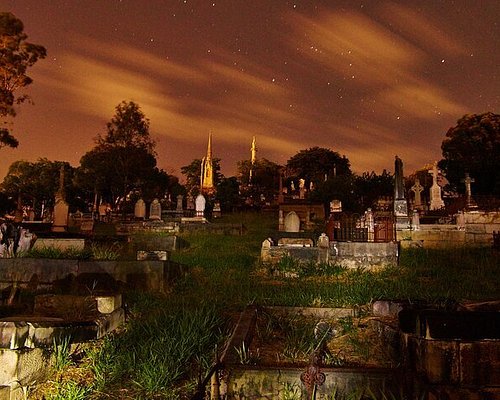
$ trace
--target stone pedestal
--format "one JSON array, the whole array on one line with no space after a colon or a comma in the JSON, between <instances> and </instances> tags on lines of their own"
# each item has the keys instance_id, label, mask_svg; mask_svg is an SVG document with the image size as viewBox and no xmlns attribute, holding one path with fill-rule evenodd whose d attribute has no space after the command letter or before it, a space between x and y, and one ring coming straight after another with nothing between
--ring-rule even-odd
<instances>
[{"instance_id":1,"label":"stone pedestal","mask_svg":"<svg viewBox=\"0 0 500 400\"><path fill-rule=\"evenodd\" d=\"M405 199L398 199L400 200L395 200L394 205L394 212L396 220L396 230L402 230L410 228L407 203Z\"/></svg>"},{"instance_id":2,"label":"stone pedestal","mask_svg":"<svg viewBox=\"0 0 500 400\"><path fill-rule=\"evenodd\" d=\"M52 228L52 232L64 232L67 230L68 222L68 217L69 207L67 203L62 198L58 198L56 202L54 209L54 218Z\"/></svg>"}]
</instances>

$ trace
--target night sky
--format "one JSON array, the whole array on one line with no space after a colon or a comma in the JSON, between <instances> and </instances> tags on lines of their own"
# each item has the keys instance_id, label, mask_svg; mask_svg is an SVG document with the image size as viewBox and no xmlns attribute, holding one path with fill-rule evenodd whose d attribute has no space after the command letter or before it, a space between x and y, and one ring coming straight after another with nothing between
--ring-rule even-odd
<instances>
[{"instance_id":1,"label":"night sky","mask_svg":"<svg viewBox=\"0 0 500 400\"><path fill-rule=\"evenodd\" d=\"M23 21L29 41L46 46L48 57L37 63L28 74L35 80L28 91L35 103L21 106L14 123L14 133L21 143L17 149L0 149L0 179L4 176L10 163L21 159L33 161L40 157L68 162L77 167L81 156L94 146L93 139L113 116L116 105L125 99L137 102L151 122L151 133L156 141L159 167L180 176L179 168L204 155L208 134L212 131L214 156L220 158L225 175L236 173L236 161L249 158L252 136L256 136L259 156L282 164L300 150L315 146L328 147L348 157L355 172L393 170L395 154L403 159L406 175L416 169L441 158L440 145L448 129L465 113L500 112L500 1L382 1L182 0L148 1L126 0L0 0L2 10L12 12Z\"/></svg>"}]
</instances>

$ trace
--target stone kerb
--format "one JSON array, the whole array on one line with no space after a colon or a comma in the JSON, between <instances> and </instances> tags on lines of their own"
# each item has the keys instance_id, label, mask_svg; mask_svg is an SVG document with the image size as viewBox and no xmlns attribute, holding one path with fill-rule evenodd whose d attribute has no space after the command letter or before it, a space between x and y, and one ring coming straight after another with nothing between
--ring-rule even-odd
<instances>
[{"instance_id":1,"label":"stone kerb","mask_svg":"<svg viewBox=\"0 0 500 400\"><path fill-rule=\"evenodd\" d=\"M396 266L398 262L398 244L394 242L383 243L363 242L329 242L329 248L310 247L298 244L291 244L274 246L271 240L267 239L262 243L261 254L261 261L266 264L277 264L283 257L288 256L293 258L300 262L314 262L319 263L326 262L332 264L336 263L348 268L354 269L359 267L371 269L375 269L390 266Z\"/></svg>"},{"instance_id":2,"label":"stone kerb","mask_svg":"<svg viewBox=\"0 0 500 400\"><path fill-rule=\"evenodd\" d=\"M141 289L155 291L164 291L164 275L165 263L161 261L83 261L77 260L14 258L12 259L0 259L0 289L10 286L14 281L23 286L27 286L31 283L39 287L50 286L56 281L66 279L70 276L77 277L92 277L96 279L113 280Z\"/></svg>"}]
</instances>

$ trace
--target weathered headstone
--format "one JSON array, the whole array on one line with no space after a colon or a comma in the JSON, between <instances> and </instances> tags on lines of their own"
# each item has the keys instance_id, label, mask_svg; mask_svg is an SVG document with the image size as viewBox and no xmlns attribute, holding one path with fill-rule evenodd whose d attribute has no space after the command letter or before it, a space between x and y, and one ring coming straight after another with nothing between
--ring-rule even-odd
<instances>
[{"instance_id":1,"label":"weathered headstone","mask_svg":"<svg viewBox=\"0 0 500 400\"><path fill-rule=\"evenodd\" d=\"M437 161L433 164L433 169L428 171L433 177L433 183L430 189L430 201L429 210L439 210L445 206L444 202L441 196L441 188L438 184L438 172Z\"/></svg>"},{"instance_id":2,"label":"weathered headstone","mask_svg":"<svg viewBox=\"0 0 500 400\"><path fill-rule=\"evenodd\" d=\"M305 184L305 180L301 178L299 181L299 197L300 199L304 199L305 197L305 190L306 192Z\"/></svg>"},{"instance_id":3,"label":"weathered headstone","mask_svg":"<svg viewBox=\"0 0 500 400\"><path fill-rule=\"evenodd\" d=\"M373 242L375 237L375 225L374 216L372 211L369 207L365 213L365 225L367 229L367 238L369 242Z\"/></svg>"},{"instance_id":4,"label":"weathered headstone","mask_svg":"<svg viewBox=\"0 0 500 400\"><path fill-rule=\"evenodd\" d=\"M414 204L413 204L416 209L422 209L421 193L424 189L424 188L420 183L419 179L417 178L416 177L415 184L411 187L411 191L413 191L414 195Z\"/></svg>"},{"instance_id":5,"label":"weathered headstone","mask_svg":"<svg viewBox=\"0 0 500 400\"><path fill-rule=\"evenodd\" d=\"M60 171L59 189L55 196L55 201L52 231L57 232L64 232L67 230L69 214L69 206L66 202L64 198L65 197L64 190L64 168L62 165Z\"/></svg>"},{"instance_id":6,"label":"weathered headstone","mask_svg":"<svg viewBox=\"0 0 500 400\"><path fill-rule=\"evenodd\" d=\"M196 198L195 202L196 216L199 217L204 217L204 215L206 204L206 200L204 196L200 193Z\"/></svg>"},{"instance_id":7,"label":"weathered headstone","mask_svg":"<svg viewBox=\"0 0 500 400\"><path fill-rule=\"evenodd\" d=\"M465 173L465 178L461 181L465 183L466 204L467 209L477 208L477 205L472 197L472 195L471 184L475 182L475 179L470 177L469 173Z\"/></svg>"},{"instance_id":8,"label":"weathered headstone","mask_svg":"<svg viewBox=\"0 0 500 400\"><path fill-rule=\"evenodd\" d=\"M342 205L341 200L340 200L335 199L330 202L330 213L338 212L342 212Z\"/></svg>"},{"instance_id":9,"label":"weathered headstone","mask_svg":"<svg viewBox=\"0 0 500 400\"><path fill-rule=\"evenodd\" d=\"M420 220L419 211L416 209L414 209L412 214L411 225L411 229L415 231L420 230Z\"/></svg>"},{"instance_id":10,"label":"weathered headstone","mask_svg":"<svg viewBox=\"0 0 500 400\"><path fill-rule=\"evenodd\" d=\"M322 233L318 239L317 246L317 247L324 248L329 248L329 240L328 236L324 233Z\"/></svg>"},{"instance_id":11,"label":"weathered headstone","mask_svg":"<svg viewBox=\"0 0 500 400\"><path fill-rule=\"evenodd\" d=\"M300 220L298 216L295 211L291 211L285 216L284 223L284 228L285 232L299 232L300 230Z\"/></svg>"},{"instance_id":12,"label":"weathered headstone","mask_svg":"<svg viewBox=\"0 0 500 400\"><path fill-rule=\"evenodd\" d=\"M183 210L183 195L179 194L176 199L177 200L176 207L176 211L178 212L182 212Z\"/></svg>"},{"instance_id":13,"label":"weathered headstone","mask_svg":"<svg viewBox=\"0 0 500 400\"><path fill-rule=\"evenodd\" d=\"M221 209L220 202L218 201L216 201L213 208L212 215L215 218L220 218L221 216Z\"/></svg>"},{"instance_id":14,"label":"weathered headstone","mask_svg":"<svg viewBox=\"0 0 500 400\"><path fill-rule=\"evenodd\" d=\"M195 208L195 201L192 195L190 193L187 197L186 202L186 206L187 210L194 210Z\"/></svg>"},{"instance_id":15,"label":"weathered headstone","mask_svg":"<svg viewBox=\"0 0 500 400\"><path fill-rule=\"evenodd\" d=\"M150 210L149 219L152 220L161 220L161 204L160 204L158 199L154 199L150 205Z\"/></svg>"},{"instance_id":16,"label":"weathered headstone","mask_svg":"<svg viewBox=\"0 0 500 400\"><path fill-rule=\"evenodd\" d=\"M408 207L404 192L403 171L403 163L401 159L397 156L395 156L395 166L394 201L394 214L396 218L396 229L398 230L407 229L409 226L408 213Z\"/></svg>"},{"instance_id":17,"label":"weathered headstone","mask_svg":"<svg viewBox=\"0 0 500 400\"><path fill-rule=\"evenodd\" d=\"M134 214L135 218L142 219L144 219L146 216L146 205L143 199L139 199L135 204L134 209Z\"/></svg>"}]
</instances>

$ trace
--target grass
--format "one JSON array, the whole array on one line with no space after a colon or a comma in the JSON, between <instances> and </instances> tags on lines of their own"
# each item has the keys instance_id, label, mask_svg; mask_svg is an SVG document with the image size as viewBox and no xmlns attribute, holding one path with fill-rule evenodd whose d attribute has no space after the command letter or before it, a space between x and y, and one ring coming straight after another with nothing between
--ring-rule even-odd
<instances>
[{"instance_id":1,"label":"grass","mask_svg":"<svg viewBox=\"0 0 500 400\"><path fill-rule=\"evenodd\" d=\"M67 336L59 340L54 339L53 344L53 349L54 367L57 372L60 372L72 364L71 355L71 336Z\"/></svg>"},{"instance_id":2,"label":"grass","mask_svg":"<svg viewBox=\"0 0 500 400\"><path fill-rule=\"evenodd\" d=\"M276 227L277 218L273 215L248 213L222 217L221 223L243 223L247 229L245 236L228 236L199 233L184 236L191 246L171 255L173 260L190 266L190 273L179 281L168 295L155 295L143 293L128 293L126 299L131 317L125 328L118 334L110 336L103 340L98 348L87 352L86 367L92 371L92 399L155 399L159 398L184 399L194 392L198 380L204 377L215 357L216 348L227 338L229 316L235 315L249 304L299 306L323 306L334 307L364 305L378 299L395 299L422 300L443 304L451 301L496 299L500 290L500 276L496 257L491 249L464 249L442 250L408 249L402 251L399 266L376 272L361 270L348 270L335 266L308 266L299 279L294 279L268 274L259 262L261 243ZM300 356L309 351L314 340L310 337L310 330L303 335L295 329L295 337L289 337L290 356ZM333 354L332 364L343 364L341 357ZM263 326L261 332L270 334L271 327ZM246 363L250 355L246 349L243 359ZM344 329L349 330L350 322L346 320Z\"/></svg>"},{"instance_id":3,"label":"grass","mask_svg":"<svg viewBox=\"0 0 500 400\"><path fill-rule=\"evenodd\" d=\"M45 246L37 248L34 248L18 256L22 257L31 258L61 259L96 260L109 261L118 259L122 251L122 247L119 243L115 242L110 244L103 244L91 243L89 247L83 249L72 247L62 249L58 247L50 246Z\"/></svg>"}]
</instances>

